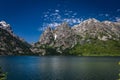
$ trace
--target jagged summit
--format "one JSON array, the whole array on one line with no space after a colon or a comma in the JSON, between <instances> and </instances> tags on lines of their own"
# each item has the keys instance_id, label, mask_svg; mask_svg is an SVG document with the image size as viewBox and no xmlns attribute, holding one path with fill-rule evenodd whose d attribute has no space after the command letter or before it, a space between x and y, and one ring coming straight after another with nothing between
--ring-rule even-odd
<instances>
[{"instance_id":1,"label":"jagged summit","mask_svg":"<svg viewBox=\"0 0 120 80\"><path fill-rule=\"evenodd\" d=\"M11 28L11 26L4 21L1 21L0 24L0 55L20 55L28 53L32 53L30 49L29 50L30 46L27 42L24 41L20 38L14 34Z\"/></svg>"},{"instance_id":2,"label":"jagged summit","mask_svg":"<svg viewBox=\"0 0 120 80\"><path fill-rule=\"evenodd\" d=\"M12 29L11 28L9 23L8 25L5 21L1 21L0 24L0 28L1 28L8 31L8 32L13 33Z\"/></svg>"},{"instance_id":3,"label":"jagged summit","mask_svg":"<svg viewBox=\"0 0 120 80\"><path fill-rule=\"evenodd\" d=\"M114 23L110 21L105 20L107 21L103 21L103 23L108 24Z\"/></svg>"},{"instance_id":4,"label":"jagged summit","mask_svg":"<svg viewBox=\"0 0 120 80\"><path fill-rule=\"evenodd\" d=\"M55 30L59 30L57 29L62 30L70 28L67 22L63 22L63 23L56 27L55 26Z\"/></svg>"},{"instance_id":5,"label":"jagged summit","mask_svg":"<svg viewBox=\"0 0 120 80\"><path fill-rule=\"evenodd\" d=\"M52 31L52 28L48 26L45 31L46 33Z\"/></svg>"},{"instance_id":6,"label":"jagged summit","mask_svg":"<svg viewBox=\"0 0 120 80\"><path fill-rule=\"evenodd\" d=\"M95 19L89 19L87 20L86 20L82 22L78 25L74 25L76 26L71 28L76 32L76 34L83 36L81 37L86 37L86 35L90 37L96 37L101 40L114 39L112 38L117 39L120 37L120 30L119 32L120 28L120 24L113 22L109 21L105 21L101 22Z\"/></svg>"},{"instance_id":7,"label":"jagged summit","mask_svg":"<svg viewBox=\"0 0 120 80\"><path fill-rule=\"evenodd\" d=\"M61 27L68 27L69 26L67 22L63 22L60 26Z\"/></svg>"},{"instance_id":8,"label":"jagged summit","mask_svg":"<svg viewBox=\"0 0 120 80\"><path fill-rule=\"evenodd\" d=\"M100 21L94 18L90 18L88 19L83 21L82 23L89 23L87 24L91 23L95 23L100 22Z\"/></svg>"},{"instance_id":9,"label":"jagged summit","mask_svg":"<svg viewBox=\"0 0 120 80\"><path fill-rule=\"evenodd\" d=\"M1 26L4 26L5 27L10 25L8 24L3 20L1 21L0 22Z\"/></svg>"},{"instance_id":10,"label":"jagged summit","mask_svg":"<svg viewBox=\"0 0 120 80\"><path fill-rule=\"evenodd\" d=\"M53 34L52 36L53 32L52 30L49 26L43 33L40 38L39 42L42 44L49 44L53 38Z\"/></svg>"}]
</instances>

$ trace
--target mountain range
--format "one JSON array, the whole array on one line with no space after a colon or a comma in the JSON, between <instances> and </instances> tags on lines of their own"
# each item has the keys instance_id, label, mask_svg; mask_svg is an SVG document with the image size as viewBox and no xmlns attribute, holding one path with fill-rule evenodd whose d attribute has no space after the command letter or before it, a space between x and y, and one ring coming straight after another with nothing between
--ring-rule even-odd
<instances>
[{"instance_id":1,"label":"mountain range","mask_svg":"<svg viewBox=\"0 0 120 80\"><path fill-rule=\"evenodd\" d=\"M12 29L9 24L8 25L5 21L1 21L0 24L0 55L21 55L25 54L23 55L30 54L32 53L30 49L31 45L29 44L25 41L13 33Z\"/></svg>"},{"instance_id":2,"label":"mountain range","mask_svg":"<svg viewBox=\"0 0 120 80\"><path fill-rule=\"evenodd\" d=\"M73 26L69 26L68 23L65 22L58 26L54 28L48 27L41 35L39 41L31 45L26 42L14 34L10 26L10 25L3 21L0 22L0 54L2 55L6 55L23 54L27 54L31 53L33 55L68 55L87 56L120 56L120 22L102 21L102 22L93 18L92 18L85 20L78 24Z\"/></svg>"}]
</instances>

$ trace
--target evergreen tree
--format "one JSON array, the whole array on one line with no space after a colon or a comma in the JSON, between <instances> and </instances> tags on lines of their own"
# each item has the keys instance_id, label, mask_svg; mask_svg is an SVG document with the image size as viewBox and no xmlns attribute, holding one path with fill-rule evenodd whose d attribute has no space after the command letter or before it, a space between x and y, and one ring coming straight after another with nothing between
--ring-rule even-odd
<instances>
[{"instance_id":1,"label":"evergreen tree","mask_svg":"<svg viewBox=\"0 0 120 80\"><path fill-rule=\"evenodd\" d=\"M2 73L4 72L2 70L0 66L0 80L6 80L6 73Z\"/></svg>"}]
</instances>

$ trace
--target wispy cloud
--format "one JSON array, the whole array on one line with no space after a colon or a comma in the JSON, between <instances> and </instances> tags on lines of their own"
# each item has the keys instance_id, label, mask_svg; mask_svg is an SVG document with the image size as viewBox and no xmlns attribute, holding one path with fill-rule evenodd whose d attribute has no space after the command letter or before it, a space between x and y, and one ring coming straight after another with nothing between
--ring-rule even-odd
<instances>
[{"instance_id":1,"label":"wispy cloud","mask_svg":"<svg viewBox=\"0 0 120 80\"><path fill-rule=\"evenodd\" d=\"M76 18L66 18L62 21L69 23L70 25L77 24L78 24L82 22L82 19Z\"/></svg>"},{"instance_id":2,"label":"wispy cloud","mask_svg":"<svg viewBox=\"0 0 120 80\"><path fill-rule=\"evenodd\" d=\"M117 9L117 12L120 12L120 9Z\"/></svg>"},{"instance_id":3,"label":"wispy cloud","mask_svg":"<svg viewBox=\"0 0 120 80\"><path fill-rule=\"evenodd\" d=\"M40 27L39 26L38 31L43 31L47 29L47 25L45 28L45 25L44 27Z\"/></svg>"},{"instance_id":4,"label":"wispy cloud","mask_svg":"<svg viewBox=\"0 0 120 80\"><path fill-rule=\"evenodd\" d=\"M119 22L120 22L120 17L116 17L116 21Z\"/></svg>"},{"instance_id":5,"label":"wispy cloud","mask_svg":"<svg viewBox=\"0 0 120 80\"><path fill-rule=\"evenodd\" d=\"M60 25L60 23L59 23L53 22L55 23L51 23L47 25L52 28L56 27Z\"/></svg>"},{"instance_id":6,"label":"wispy cloud","mask_svg":"<svg viewBox=\"0 0 120 80\"><path fill-rule=\"evenodd\" d=\"M58 8L57 10L56 8L55 12L59 12Z\"/></svg>"},{"instance_id":7,"label":"wispy cloud","mask_svg":"<svg viewBox=\"0 0 120 80\"><path fill-rule=\"evenodd\" d=\"M55 10L49 9L48 10L48 11L43 13L43 18L44 22L42 26L42 27L39 28L39 31L43 31L47 28L46 27L50 26L48 27L54 28L60 25L61 23L66 22L70 25L78 24L82 22L80 21L84 20L75 16L79 15L75 12L71 10L65 10L61 11L58 9L53 9Z\"/></svg>"},{"instance_id":8,"label":"wispy cloud","mask_svg":"<svg viewBox=\"0 0 120 80\"><path fill-rule=\"evenodd\" d=\"M103 14L99 14L99 16L107 17L111 16L107 13Z\"/></svg>"},{"instance_id":9,"label":"wispy cloud","mask_svg":"<svg viewBox=\"0 0 120 80\"><path fill-rule=\"evenodd\" d=\"M47 29L47 27L55 28L56 27L60 25L61 23L54 22L52 23L44 23L43 26L38 28L38 31L43 31Z\"/></svg>"}]
</instances>

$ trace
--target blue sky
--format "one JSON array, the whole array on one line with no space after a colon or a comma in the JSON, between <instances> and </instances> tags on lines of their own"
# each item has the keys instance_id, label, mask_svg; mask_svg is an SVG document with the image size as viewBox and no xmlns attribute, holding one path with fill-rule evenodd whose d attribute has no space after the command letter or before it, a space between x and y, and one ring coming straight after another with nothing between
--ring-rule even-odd
<instances>
[{"instance_id":1,"label":"blue sky","mask_svg":"<svg viewBox=\"0 0 120 80\"><path fill-rule=\"evenodd\" d=\"M119 6L120 0L0 0L0 20L3 20L10 24L12 28L14 31L14 33L23 38L30 43L33 42L37 42L39 39L41 34L46 27L47 26L51 26L55 25L56 26L65 21L69 23L71 24L69 25L74 25L71 23L77 24L83 20L86 19L91 18L95 18L101 21L107 20L114 21L120 20L120 4Z\"/></svg>"}]
</instances>

